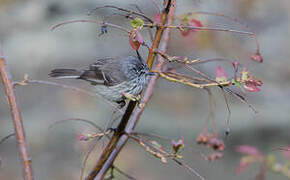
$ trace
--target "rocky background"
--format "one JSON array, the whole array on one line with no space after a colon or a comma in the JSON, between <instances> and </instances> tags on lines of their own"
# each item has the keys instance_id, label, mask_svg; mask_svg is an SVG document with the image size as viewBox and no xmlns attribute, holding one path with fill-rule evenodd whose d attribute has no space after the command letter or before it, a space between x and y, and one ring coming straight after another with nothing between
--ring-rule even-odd
<instances>
[{"instance_id":1,"label":"rocky background","mask_svg":"<svg viewBox=\"0 0 290 180\"><path fill-rule=\"evenodd\" d=\"M223 159L209 163L200 156L200 152L206 153L206 148L196 145L195 140L201 131L208 114L208 95L203 91L161 80L137 127L137 131L157 133L175 139L181 136L185 138L184 160L208 180L227 179L254 179L259 167L255 166L238 176L234 174L241 155L234 150L235 145L247 144L256 146L266 153L271 152L273 148L290 144L290 102L290 63L289 59L290 11L290 0L275 1L271 0L206 0L184 0L177 3L177 14L195 10L217 12L236 17L248 23L258 35L264 60L263 65L252 62L249 57L254 51L254 42L250 37L220 32L198 32L184 39L177 31L173 32L168 52L175 55L206 58L223 57L236 60L248 66L264 83L261 93L248 93L249 102L255 106L259 113L255 114L246 105L233 98L229 98L232 111L230 137L224 137L226 114L226 108L220 91L214 89L216 104L217 128L226 145L225 155ZM58 67L83 67L93 62L96 57L121 56L134 54L128 42L127 36L118 31L110 29L108 34L98 37L101 28L93 24L80 23L64 26L52 32L49 28L60 22L77 19L101 19L113 11L104 9L89 17L86 15L89 9L106 4L114 4L122 7L134 9L131 4L138 4L145 13L153 18L156 11L150 0L103 1L83 0L0 0L0 43L14 79L22 81L24 74L29 74L31 79L50 80L47 75L51 69ZM16 87L31 152L34 172L36 179L46 180L59 179L78 179L83 157L94 142L79 142L75 137L82 132L93 132L86 125L73 122L58 125L51 129L48 128L54 121L70 118L82 118L91 120L102 127L111 116L112 108L98 97L94 98L78 93L46 85L30 85L23 87ZM164 164L147 153L134 142L130 141L117 159L115 165L138 179L193 179L185 170L172 163ZM0 179L21 179L21 171L15 139L12 138L0 145ZM0 85L0 138L14 131L3 89ZM221 27L244 28L217 17L201 16L200 19L206 24ZM93 91L87 82L72 81L58 81L87 89ZM217 64L200 66L200 68L213 74ZM288 179L280 174L268 173L268 179ZM111 22L127 26L124 19L116 16ZM92 156L87 169L92 166L100 151L96 151ZM116 179L127 179L117 173ZM147 50L143 48L141 53L146 57Z\"/></svg>"}]
</instances>

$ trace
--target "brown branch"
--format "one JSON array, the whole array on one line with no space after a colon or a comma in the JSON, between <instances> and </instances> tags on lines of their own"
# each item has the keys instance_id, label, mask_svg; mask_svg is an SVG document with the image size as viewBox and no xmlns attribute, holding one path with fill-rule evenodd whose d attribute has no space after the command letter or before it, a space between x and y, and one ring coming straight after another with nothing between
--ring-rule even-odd
<instances>
[{"instance_id":1,"label":"brown branch","mask_svg":"<svg viewBox=\"0 0 290 180\"><path fill-rule=\"evenodd\" d=\"M18 144L18 148L19 154L21 158L22 167L23 179L26 180L32 180L34 179L32 171L32 167L30 154L28 148L28 147L25 136L25 132L22 119L21 113L18 106L16 96L14 90L11 76L6 64L4 57L0 49L0 70L2 82L5 88L6 95L7 97L11 112L12 119L13 121L15 134Z\"/></svg>"},{"instance_id":2,"label":"brown branch","mask_svg":"<svg viewBox=\"0 0 290 180\"><path fill-rule=\"evenodd\" d=\"M107 171L112 165L113 162L122 148L128 140L128 136L123 133L125 132L129 134L131 133L137 123L139 118L143 111L145 106L143 108L139 108L135 109L136 103L135 101L130 101L129 105L128 105L125 113L122 118L120 123L110 141L102 153L97 163L93 169L88 176L86 180L93 180L96 176L96 179L103 179ZM165 28L161 26L161 27L157 28L152 47L150 48L147 63L151 70L155 55L152 49L157 49L159 45ZM175 0L170 0L167 2L172 4L169 13L163 10L161 17L161 24L164 26L168 18L167 24L171 24L173 19L175 8ZM152 77L146 90L143 97L142 102L146 103L150 99L153 89L153 88L157 81L157 77ZM169 38L169 29L164 32L164 39L160 49L163 51L166 51ZM159 64L156 68L160 70L162 66L162 59ZM130 117L131 121L129 122Z\"/></svg>"}]
</instances>

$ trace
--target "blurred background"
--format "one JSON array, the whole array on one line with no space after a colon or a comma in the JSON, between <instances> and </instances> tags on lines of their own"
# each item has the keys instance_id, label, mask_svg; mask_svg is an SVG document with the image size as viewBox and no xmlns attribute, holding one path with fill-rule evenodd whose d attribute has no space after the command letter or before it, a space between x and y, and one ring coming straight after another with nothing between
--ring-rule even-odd
<instances>
[{"instance_id":1,"label":"blurred background","mask_svg":"<svg viewBox=\"0 0 290 180\"><path fill-rule=\"evenodd\" d=\"M275 1L271 0L206 0L185 0L177 2L177 15L192 11L202 11L219 12L235 17L247 23L257 33L265 63L259 64L250 60L250 56L256 51L253 39L247 36L220 32L197 32L185 38L177 31L172 31L168 52L172 55L207 58L222 57L236 60L246 65L264 84L260 93L247 93L248 101L260 112L256 114L235 98L228 96L232 112L231 123L231 133L229 137L224 136L227 112L222 94L217 88L213 90L216 103L217 128L226 147L223 159L212 162L205 161L199 153L208 153L208 149L195 143L196 138L202 131L203 123L208 117L209 108L207 95L204 91L169 82L161 79L157 85L152 98L142 116L135 131L155 133L175 139L183 136L185 140L184 161L209 180L226 179L253 179L259 170L257 165L253 165L250 169L238 176L234 174L241 155L235 151L235 146L245 144L256 146L264 153L272 152L273 148L290 144L290 102L290 63L289 59L290 11L290 0ZM135 9L131 4L137 4L149 17L154 17L156 10L150 0L103 1L83 0L0 0L0 43L14 80L22 80L25 73L29 75L31 79L50 80L47 75L51 69L66 67L85 67L99 57L111 57L133 55L134 53L128 42L128 37L122 32L109 28L108 34L98 37L101 28L94 24L82 23L70 24L51 32L50 27L64 21L78 19L96 19L101 20L107 15L112 14L113 10L103 9L88 18L87 13L89 9L106 4L113 4L124 8ZM63 179L79 179L81 164L85 154L95 142L80 142L76 138L81 132L93 132L93 129L84 124L75 122L60 124L51 129L48 128L54 121L72 118L81 118L90 120L103 127L111 115L112 107L98 97L94 98L73 91L45 85L29 85L16 88L31 153L35 177L42 180ZM164 164L146 152L135 142L129 141L115 162L116 166L138 179L199 179L189 175L186 171L172 162ZM21 171L15 138L13 137L0 145L0 179L21 179ZM0 90L0 139L13 131L10 113L2 84ZM197 16L206 25L217 27L229 27L241 30L246 30L241 26L217 17ZM95 91L88 83L74 80L53 80L86 89L90 91ZM213 76L218 63L198 67ZM110 22L129 27L128 21L121 17L113 17ZM100 153L100 145L91 157L86 170L91 168ZM267 179L288 179L279 174L267 173ZM142 55L146 58L147 49L141 48ZM116 179L127 179L116 173ZM149 43L148 34L144 31L144 36ZM226 69L230 69L229 65L221 64Z\"/></svg>"}]
</instances>

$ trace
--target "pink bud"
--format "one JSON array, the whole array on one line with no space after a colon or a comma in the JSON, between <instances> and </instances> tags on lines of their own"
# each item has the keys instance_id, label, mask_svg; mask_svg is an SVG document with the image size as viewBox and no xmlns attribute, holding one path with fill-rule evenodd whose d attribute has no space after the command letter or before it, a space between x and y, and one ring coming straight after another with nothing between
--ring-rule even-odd
<instances>
[{"instance_id":1,"label":"pink bud","mask_svg":"<svg viewBox=\"0 0 290 180\"><path fill-rule=\"evenodd\" d=\"M251 56L251 59L254 61L261 63L263 62L263 58L259 52L256 52L255 54Z\"/></svg>"}]
</instances>

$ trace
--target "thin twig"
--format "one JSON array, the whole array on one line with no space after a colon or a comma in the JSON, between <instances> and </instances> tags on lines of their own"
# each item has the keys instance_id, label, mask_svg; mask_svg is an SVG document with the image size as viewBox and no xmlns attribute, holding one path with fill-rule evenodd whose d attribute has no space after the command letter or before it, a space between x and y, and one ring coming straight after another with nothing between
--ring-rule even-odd
<instances>
[{"instance_id":1,"label":"thin twig","mask_svg":"<svg viewBox=\"0 0 290 180\"><path fill-rule=\"evenodd\" d=\"M230 124L231 112L228 100L226 96L226 94L223 88L221 88L223 95L226 105L228 114L227 116L226 125L227 128L225 133L227 136L230 132Z\"/></svg>"},{"instance_id":2,"label":"thin twig","mask_svg":"<svg viewBox=\"0 0 290 180\"><path fill-rule=\"evenodd\" d=\"M209 102L210 116L212 120L213 124L213 128L215 137L218 137L218 134L216 124L216 118L214 110L214 106L215 104L211 90L209 88L205 88L206 92L207 91L209 98Z\"/></svg>"},{"instance_id":3,"label":"thin twig","mask_svg":"<svg viewBox=\"0 0 290 180\"><path fill-rule=\"evenodd\" d=\"M194 174L202 180L204 180L206 179L202 176L195 170L185 163L180 161L181 160L179 160L175 158L171 159L179 165L185 168L189 171Z\"/></svg>"},{"instance_id":4,"label":"thin twig","mask_svg":"<svg viewBox=\"0 0 290 180\"><path fill-rule=\"evenodd\" d=\"M80 180L81 180L85 179L83 178L84 176L84 172L89 158L92 153L97 146L99 141L102 138L100 137L98 138L97 138L96 142L89 150L86 154L82 162L82 164L80 174ZM91 122L92 121L87 122L91 124L92 123L94 124L92 124L96 129L97 130L101 131L99 132L105 131L101 128L98 127L100 126L95 126L95 123ZM103 137L108 138L110 138L106 135Z\"/></svg>"},{"instance_id":5,"label":"thin twig","mask_svg":"<svg viewBox=\"0 0 290 180\"><path fill-rule=\"evenodd\" d=\"M178 25L166 25L165 28L181 29L191 29L195 30L210 31L218 31L234 33L248 35L253 36L254 34L253 32L237 30L224 28L208 27L196 27L192 26ZM160 25L158 24L144 24L144 27L160 27Z\"/></svg>"},{"instance_id":6,"label":"thin twig","mask_svg":"<svg viewBox=\"0 0 290 180\"><path fill-rule=\"evenodd\" d=\"M89 158L91 154L94 150L98 144L97 143L93 144L93 145L86 154L83 161L82 162L80 174L80 180L81 180L85 179L83 178L84 176L84 172Z\"/></svg>"},{"instance_id":7,"label":"thin twig","mask_svg":"<svg viewBox=\"0 0 290 180\"><path fill-rule=\"evenodd\" d=\"M179 165L183 167L189 171L192 176L192 174L198 177L202 180L204 180L204 177L203 177L196 171L188 165L181 161L176 158L176 154L171 154L160 148L155 147L157 146L152 145L152 143L146 142L140 138L139 138L135 136L131 136L129 137L136 141L143 147L144 147L146 151L157 157L161 159L162 161L162 162L166 162L165 159L162 160L163 159L161 158L166 158L166 157L171 159ZM151 148L155 150L148 149ZM157 151L159 152L154 152Z\"/></svg>"},{"instance_id":8,"label":"thin twig","mask_svg":"<svg viewBox=\"0 0 290 180\"><path fill-rule=\"evenodd\" d=\"M218 31L227 32L241 34L249 35L253 36L254 34L254 33L246 31L235 30L233 29L222 28L208 27L201 27L185 26L166 26L166 28L185 28L197 30L210 31Z\"/></svg>"},{"instance_id":9,"label":"thin twig","mask_svg":"<svg viewBox=\"0 0 290 180\"><path fill-rule=\"evenodd\" d=\"M94 12L99 9L105 8L109 8L116 9L120 11L127 12L128 14L132 14L136 15L140 17L142 17L147 20L151 23L155 22L150 18L144 14L139 12L134 11L126 9L111 5L104 5L106 6L97 7L89 11L88 14L90 15Z\"/></svg>"},{"instance_id":10,"label":"thin twig","mask_svg":"<svg viewBox=\"0 0 290 180\"><path fill-rule=\"evenodd\" d=\"M72 118L68 119L60 120L56 121L49 126L49 129L53 128L57 125L63 123L73 121L84 122L90 125L99 131L101 132L104 130L99 126L97 125L93 122L89 120L77 118Z\"/></svg>"},{"instance_id":11,"label":"thin twig","mask_svg":"<svg viewBox=\"0 0 290 180\"><path fill-rule=\"evenodd\" d=\"M28 147L28 144L26 140L25 134L25 130L23 124L21 113L19 108L18 105L10 73L8 69L3 55L1 49L0 50L0 70L2 82L5 88L6 95L7 97L11 112L12 119L14 126L15 134L18 144L18 148L19 154L21 158L22 170L23 179L26 180L32 180L34 179L32 170L32 166L30 154Z\"/></svg>"},{"instance_id":12,"label":"thin twig","mask_svg":"<svg viewBox=\"0 0 290 180\"><path fill-rule=\"evenodd\" d=\"M105 22L102 22L94 20L84 20L80 19L82 20L76 20L66 21L55 25L50 29L53 31L57 28L61 26L73 23L77 23L81 22L92 23L101 25L105 26L109 26L123 31L129 33L131 32L127 29L123 27L118 25Z\"/></svg>"},{"instance_id":13,"label":"thin twig","mask_svg":"<svg viewBox=\"0 0 290 180\"><path fill-rule=\"evenodd\" d=\"M140 138L136 136L130 136L129 134L129 137L137 142L141 147L145 149L145 151L149 153L155 157L161 160L161 162L166 163L167 163L167 159L166 158L170 156L170 153L167 152L160 148L158 148L151 143L152 142L145 141L145 140Z\"/></svg>"},{"instance_id":14,"label":"thin twig","mask_svg":"<svg viewBox=\"0 0 290 180\"><path fill-rule=\"evenodd\" d=\"M147 30L151 41L152 43L154 39L153 35L152 30L151 28L147 28ZM134 4L133 4L139 12L144 14L140 7L138 5ZM150 46L145 46L148 47Z\"/></svg>"},{"instance_id":15,"label":"thin twig","mask_svg":"<svg viewBox=\"0 0 290 180\"><path fill-rule=\"evenodd\" d=\"M158 72L161 77L173 82L176 82L193 87L203 89L208 87L219 86L227 86L231 84L231 81L219 82L221 83L216 82L203 84L199 84L189 81L191 79L188 79L184 76L179 77L177 76L175 77L171 75L177 75L172 73L169 76L168 73L162 72Z\"/></svg>"},{"instance_id":16,"label":"thin twig","mask_svg":"<svg viewBox=\"0 0 290 180\"><path fill-rule=\"evenodd\" d=\"M229 88L225 87L224 88L227 92L235 97L243 103L247 105L248 105L248 106L254 113L258 113L258 112L253 105L249 104L246 98L239 94L240 93L235 92Z\"/></svg>"},{"instance_id":17,"label":"thin twig","mask_svg":"<svg viewBox=\"0 0 290 180\"><path fill-rule=\"evenodd\" d=\"M133 132L131 133L130 134L130 135L141 136L145 136L153 138L157 138L162 140L171 141L171 139L167 137L158 135L153 133L147 133L137 132Z\"/></svg>"},{"instance_id":18,"label":"thin twig","mask_svg":"<svg viewBox=\"0 0 290 180\"><path fill-rule=\"evenodd\" d=\"M197 12L188 13L191 14L200 14L207 15L218 16L229 20L237 23L246 27L249 31L253 33L252 36L254 38L256 45L256 52L259 53L260 51L260 47L257 35L252 30L246 23L241 21L238 19L234 17L229 16L224 14L211 12L199 11L195 11Z\"/></svg>"},{"instance_id":19,"label":"thin twig","mask_svg":"<svg viewBox=\"0 0 290 180\"><path fill-rule=\"evenodd\" d=\"M114 169L115 170L127 178L131 180L135 180L137 179L128 174L119 169L118 167L114 166L113 165Z\"/></svg>"},{"instance_id":20,"label":"thin twig","mask_svg":"<svg viewBox=\"0 0 290 180\"><path fill-rule=\"evenodd\" d=\"M91 92L80 88L68 85L58 83L49 81L35 80L28 79L28 78L29 77L25 76L23 81L17 82L13 82L13 86L20 85L35 84L42 84L54 86L60 87L65 89L69 89L78 92L83 93L87 95L95 97L99 97L100 98L113 107L117 109L117 111L118 111L123 114L125 112L121 109L117 107L119 106L107 100L100 95L96 93Z\"/></svg>"},{"instance_id":21,"label":"thin twig","mask_svg":"<svg viewBox=\"0 0 290 180\"><path fill-rule=\"evenodd\" d=\"M10 133L10 134L4 137L0 140L0 145L6 141L8 139L13 136L15 136L15 133Z\"/></svg>"}]
</instances>

